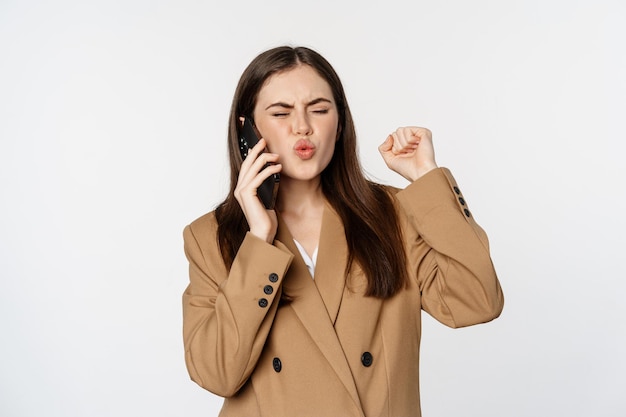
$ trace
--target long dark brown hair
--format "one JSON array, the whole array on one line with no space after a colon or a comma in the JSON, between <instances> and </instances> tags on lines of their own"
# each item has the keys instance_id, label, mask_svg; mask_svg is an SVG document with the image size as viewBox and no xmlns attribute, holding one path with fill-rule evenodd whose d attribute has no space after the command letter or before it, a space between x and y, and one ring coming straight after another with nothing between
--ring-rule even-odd
<instances>
[{"instance_id":1,"label":"long dark brown hair","mask_svg":"<svg viewBox=\"0 0 626 417\"><path fill-rule=\"evenodd\" d=\"M231 168L230 191L227 197L215 210L218 223L218 241L224 263L230 268L249 227L245 217L234 195L242 160L239 150L237 128L240 116L252 116L259 92L268 78L277 73L289 70L299 65L309 65L330 85L339 114L339 134L332 159L321 175L321 184L324 195L343 221L349 254L347 272L356 260L368 278L367 295L382 298L392 297L407 282L406 257L403 246L401 231L392 198L382 186L365 178L358 159L355 128L340 79L330 64L320 54L308 48L283 46L263 52L252 61L242 74L236 89L230 112L228 139L228 148Z\"/></svg>"}]
</instances>

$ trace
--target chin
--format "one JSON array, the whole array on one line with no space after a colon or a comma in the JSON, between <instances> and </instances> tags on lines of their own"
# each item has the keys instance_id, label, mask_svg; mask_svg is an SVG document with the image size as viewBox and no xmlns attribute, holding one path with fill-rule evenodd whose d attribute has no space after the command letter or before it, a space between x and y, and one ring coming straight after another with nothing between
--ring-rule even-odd
<instances>
[{"instance_id":1,"label":"chin","mask_svg":"<svg viewBox=\"0 0 626 417\"><path fill-rule=\"evenodd\" d=\"M296 181L308 181L317 180L321 176L320 172L311 173L301 172L297 172L292 175L288 173L283 171L282 173L281 171L281 179L284 178Z\"/></svg>"}]
</instances>

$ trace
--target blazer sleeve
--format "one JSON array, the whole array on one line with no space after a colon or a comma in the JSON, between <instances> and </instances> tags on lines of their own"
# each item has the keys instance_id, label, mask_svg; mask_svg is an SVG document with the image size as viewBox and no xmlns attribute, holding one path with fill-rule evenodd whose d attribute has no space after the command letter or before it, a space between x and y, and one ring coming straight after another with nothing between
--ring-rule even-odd
<instances>
[{"instance_id":1,"label":"blazer sleeve","mask_svg":"<svg viewBox=\"0 0 626 417\"><path fill-rule=\"evenodd\" d=\"M491 260L487 235L476 222L461 191L449 169L439 168L429 172L395 195L400 206L404 237L407 242L407 255L409 259L410 273L416 280L421 293L422 308L437 320L448 326L456 328L490 321L500 315L504 301L502 290Z\"/></svg>"},{"instance_id":2,"label":"blazer sleeve","mask_svg":"<svg viewBox=\"0 0 626 417\"><path fill-rule=\"evenodd\" d=\"M224 397L232 396L243 386L255 367L272 324L281 295L281 283L294 256L279 242L274 246L248 233L245 238L234 260L231 268L228 272L221 258L216 236L217 226L213 215L206 215L185 228L183 233L185 253L189 262L189 284L183 295L183 334L186 364L191 379L207 390Z\"/></svg>"}]
</instances>

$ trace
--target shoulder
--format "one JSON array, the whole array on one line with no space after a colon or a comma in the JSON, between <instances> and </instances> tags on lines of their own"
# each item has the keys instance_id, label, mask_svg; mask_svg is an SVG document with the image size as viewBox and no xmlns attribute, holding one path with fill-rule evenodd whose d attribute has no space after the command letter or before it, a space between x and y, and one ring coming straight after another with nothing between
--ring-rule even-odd
<instances>
[{"instance_id":1,"label":"shoulder","mask_svg":"<svg viewBox=\"0 0 626 417\"><path fill-rule=\"evenodd\" d=\"M217 233L218 224L215 211L212 211L197 218L187 225L184 229L183 235L185 240L194 239L199 245L204 247L207 243L215 241Z\"/></svg>"},{"instance_id":2,"label":"shoulder","mask_svg":"<svg viewBox=\"0 0 626 417\"><path fill-rule=\"evenodd\" d=\"M215 212L213 211L199 217L184 227L183 234L183 241L185 253L190 263L197 265L205 271L212 271L211 274L215 275L224 272L225 267L222 260L220 247L218 241L218 224Z\"/></svg>"},{"instance_id":3,"label":"shoulder","mask_svg":"<svg viewBox=\"0 0 626 417\"><path fill-rule=\"evenodd\" d=\"M211 211L199 217L194 220L187 226L193 230L200 230L209 228L212 229L217 229L217 224L216 213L215 211Z\"/></svg>"}]
</instances>

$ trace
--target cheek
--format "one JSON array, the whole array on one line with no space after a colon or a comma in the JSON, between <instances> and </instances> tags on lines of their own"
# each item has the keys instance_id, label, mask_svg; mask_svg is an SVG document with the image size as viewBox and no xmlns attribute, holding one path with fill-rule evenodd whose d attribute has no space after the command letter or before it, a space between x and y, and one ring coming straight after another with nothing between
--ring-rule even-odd
<instances>
[{"instance_id":1,"label":"cheek","mask_svg":"<svg viewBox=\"0 0 626 417\"><path fill-rule=\"evenodd\" d=\"M334 154L335 150L335 146L334 146L336 142L331 143L333 144L329 144L329 145L326 156L326 161L328 164L332 158Z\"/></svg>"},{"instance_id":2,"label":"cheek","mask_svg":"<svg viewBox=\"0 0 626 417\"><path fill-rule=\"evenodd\" d=\"M324 165L327 165L333 157L334 153L335 153L336 143L333 136L332 141L330 137L329 137L327 141L325 141L325 143L322 149L323 149L323 155L320 155Z\"/></svg>"},{"instance_id":3,"label":"cheek","mask_svg":"<svg viewBox=\"0 0 626 417\"><path fill-rule=\"evenodd\" d=\"M335 142L337 141L340 135L341 131L341 127L339 123L338 117L335 117L333 121L329 123L328 127L327 128L330 136L331 135L332 135Z\"/></svg>"},{"instance_id":4,"label":"cheek","mask_svg":"<svg viewBox=\"0 0 626 417\"><path fill-rule=\"evenodd\" d=\"M272 127L262 121L256 123L257 129L262 138L267 142L267 146L271 149L275 144L275 140L276 134L272 128Z\"/></svg>"},{"instance_id":5,"label":"cheek","mask_svg":"<svg viewBox=\"0 0 626 417\"><path fill-rule=\"evenodd\" d=\"M266 141L268 151L275 154L282 155L286 154L288 150L288 145L287 141L281 140L280 141L280 137L274 134L276 132L267 132L267 136L264 137Z\"/></svg>"},{"instance_id":6,"label":"cheek","mask_svg":"<svg viewBox=\"0 0 626 417\"><path fill-rule=\"evenodd\" d=\"M260 119L257 124L257 128L262 137L266 140L268 150L272 153L281 154L289 149L289 127L277 120L266 120Z\"/></svg>"},{"instance_id":7,"label":"cheek","mask_svg":"<svg viewBox=\"0 0 626 417\"><path fill-rule=\"evenodd\" d=\"M257 120L259 119L254 119L255 121L255 125L261 137L266 138L270 135L267 134L269 133L268 130L269 130L262 121Z\"/></svg>"}]
</instances>

